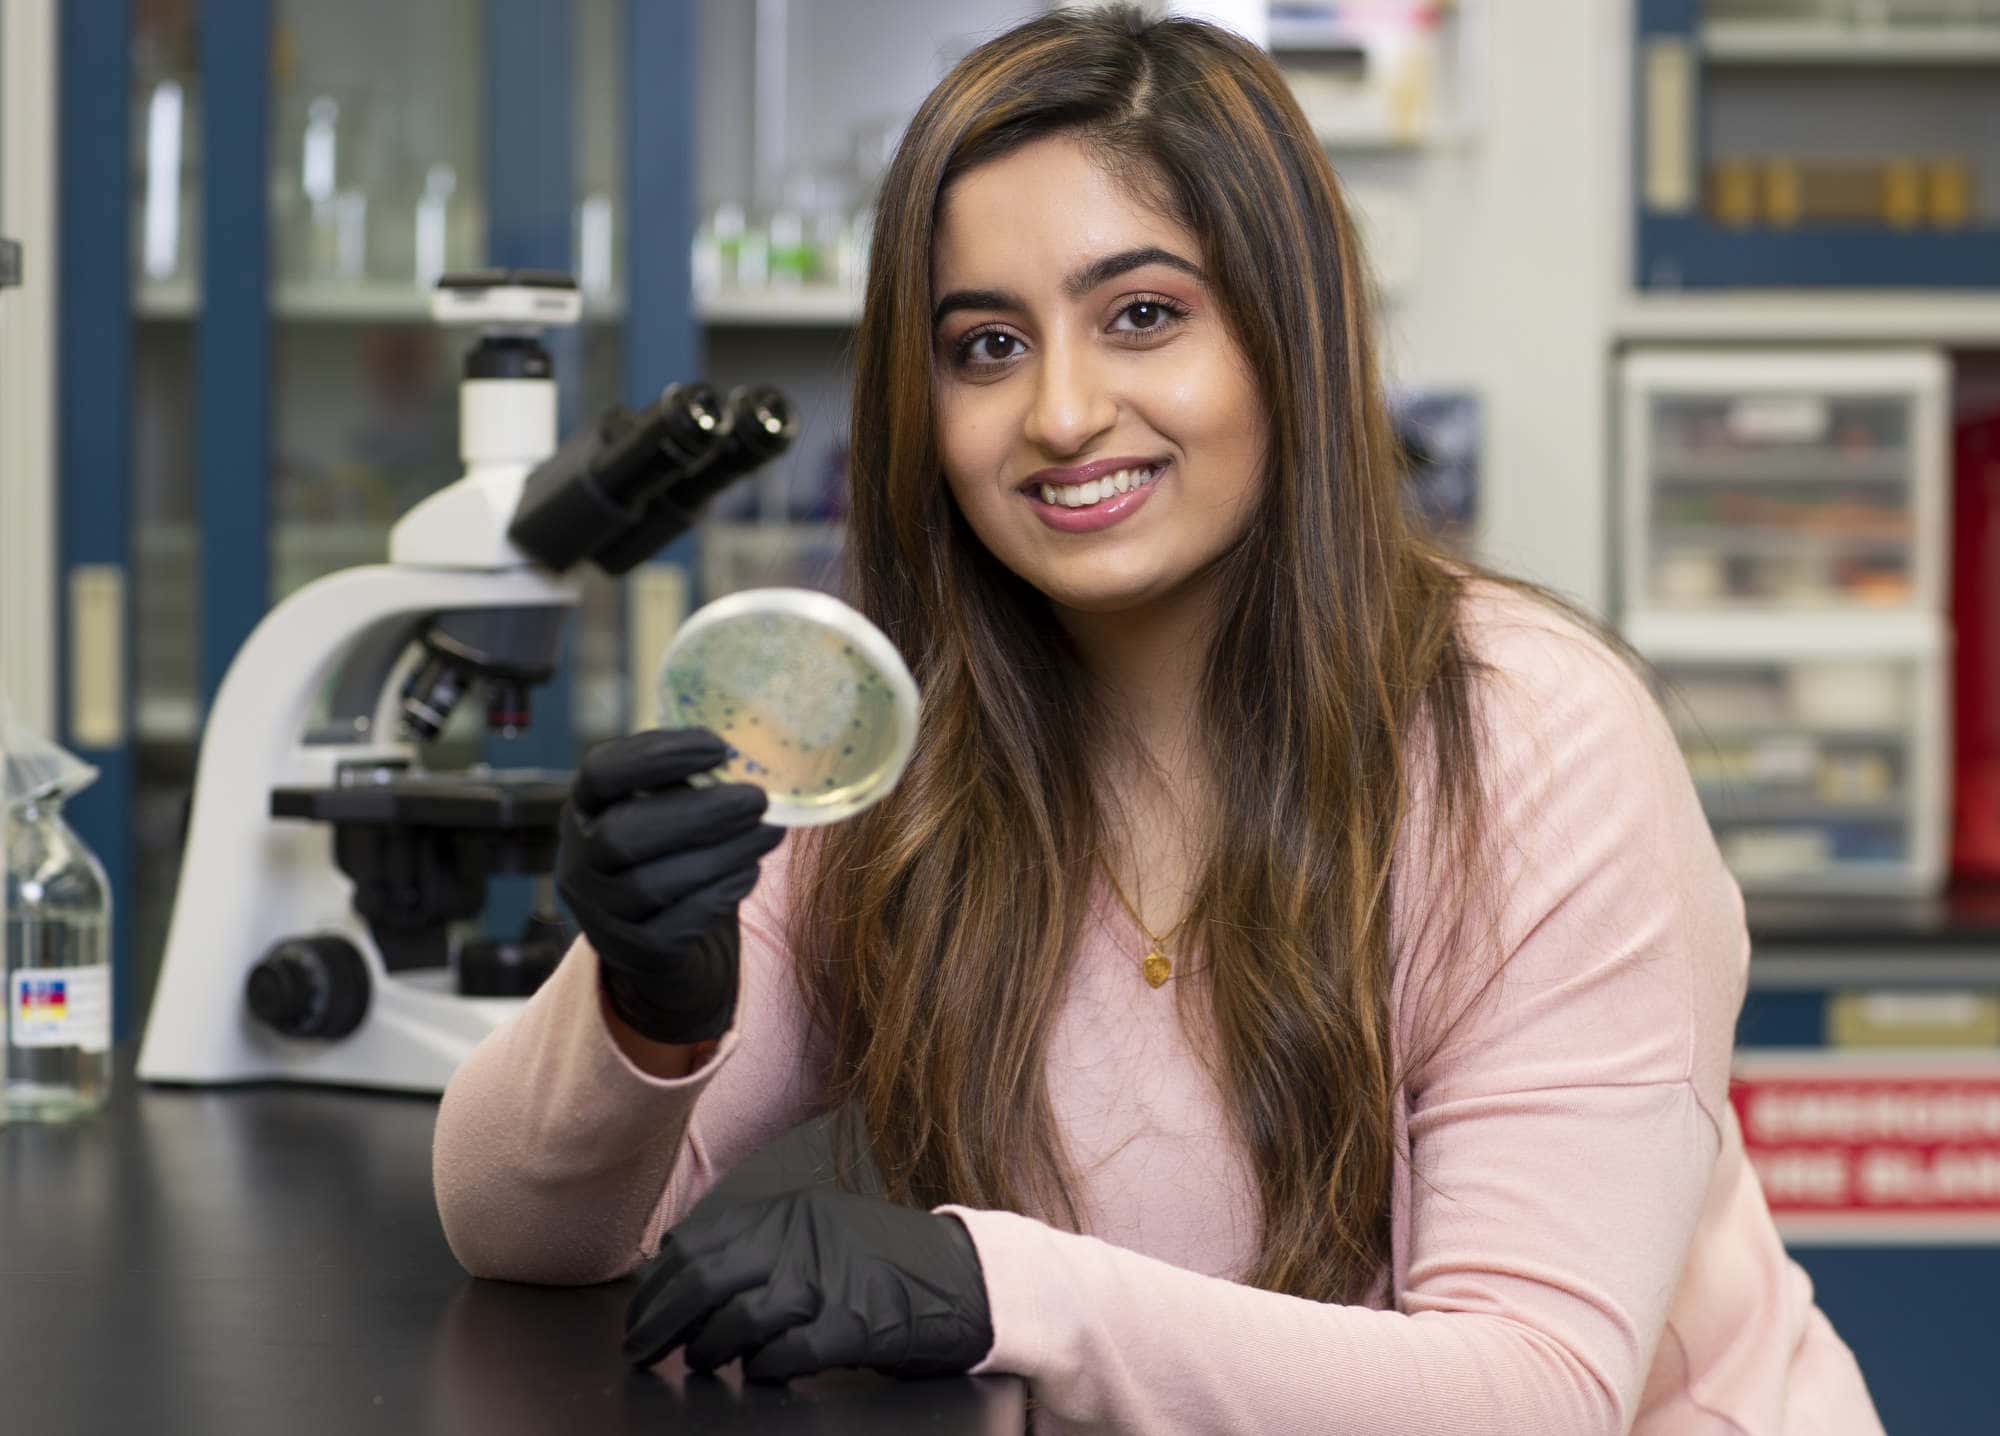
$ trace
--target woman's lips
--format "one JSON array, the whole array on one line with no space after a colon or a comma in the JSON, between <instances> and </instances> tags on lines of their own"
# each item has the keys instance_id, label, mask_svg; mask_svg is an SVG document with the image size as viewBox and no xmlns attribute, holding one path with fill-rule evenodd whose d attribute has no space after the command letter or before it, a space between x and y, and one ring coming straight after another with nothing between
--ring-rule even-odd
<instances>
[{"instance_id":1,"label":"woman's lips","mask_svg":"<svg viewBox=\"0 0 2000 1436\"><path fill-rule=\"evenodd\" d=\"M1134 514L1145 504L1164 477L1167 465L1150 466L1151 477L1121 493L1115 493L1086 506L1072 507L1045 501L1039 482L1023 492L1037 517L1050 527L1063 532L1091 532L1111 526ZM1122 471L1115 467L1106 472Z\"/></svg>"},{"instance_id":2,"label":"woman's lips","mask_svg":"<svg viewBox=\"0 0 2000 1436\"><path fill-rule=\"evenodd\" d=\"M1038 490L1044 484L1060 488L1077 486L1127 470L1160 469L1167 460L1136 455L1108 457L1071 467L1052 467L1041 470L1030 476L1022 488Z\"/></svg>"}]
</instances>

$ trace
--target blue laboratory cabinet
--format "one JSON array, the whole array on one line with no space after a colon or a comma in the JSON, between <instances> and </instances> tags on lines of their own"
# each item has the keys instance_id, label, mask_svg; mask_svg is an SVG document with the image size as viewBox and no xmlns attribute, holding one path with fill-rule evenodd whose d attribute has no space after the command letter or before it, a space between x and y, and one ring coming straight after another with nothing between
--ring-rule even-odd
<instances>
[{"instance_id":1,"label":"blue laboratory cabinet","mask_svg":"<svg viewBox=\"0 0 2000 1436\"><path fill-rule=\"evenodd\" d=\"M2000 1073L1995 1017L2000 1015L2000 891L1958 886L1932 898L1752 897L1748 914L1753 946L1748 993L1737 1033L1738 1075L1754 1074L1766 1062L1843 1071L1851 1062L1871 1071L1917 1075L1945 1069ZM1782 1191L1771 1197L1789 1252L1813 1281L1816 1301L1856 1356L1889 1433L1986 1433L2000 1410L2000 1367L1993 1359L1993 1333L2000 1328L2000 1216L1985 1202L1986 1214L1927 1231L1921 1222L1865 1222L1854 1230L1787 1214ZM1904 1029L1867 1030L1870 1012L1884 1012ZM1940 1029L1938 1014L1948 1023L1971 1022L1957 1034Z\"/></svg>"},{"instance_id":2,"label":"blue laboratory cabinet","mask_svg":"<svg viewBox=\"0 0 2000 1436\"><path fill-rule=\"evenodd\" d=\"M1955 20L1939 19L1943 6L1772 5L1756 0L1638 0L1632 89L1636 286L1644 291L1746 287L1979 288L2000 285L2000 154L1990 138L2000 131L2000 14L1962 5Z\"/></svg>"},{"instance_id":3,"label":"blue laboratory cabinet","mask_svg":"<svg viewBox=\"0 0 2000 1436\"><path fill-rule=\"evenodd\" d=\"M468 337L429 320L428 289L440 271L491 264L556 268L576 274L585 297L585 322L553 342L565 429L614 401L640 402L694 371L698 349L688 270L694 204L696 0L343 0L97 0L60 7L60 483L63 696L80 661L115 677L83 686L97 706L61 712L64 741L104 773L72 815L109 870L116 896L115 1006L118 1037L139 1034L168 922L204 712L239 645L272 604L321 573L385 558L388 528L421 497L458 477L457 381ZM536 692L536 723L523 740L446 733L468 759L567 768L579 743L622 730L626 708L623 588L594 581L566 636L566 672Z\"/></svg>"}]
</instances>

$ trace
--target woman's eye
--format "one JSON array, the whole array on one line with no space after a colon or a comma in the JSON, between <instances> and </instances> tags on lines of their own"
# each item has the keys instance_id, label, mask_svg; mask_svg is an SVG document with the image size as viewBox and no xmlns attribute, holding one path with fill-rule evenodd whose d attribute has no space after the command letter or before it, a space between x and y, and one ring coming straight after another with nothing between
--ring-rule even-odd
<instances>
[{"instance_id":1,"label":"woman's eye","mask_svg":"<svg viewBox=\"0 0 2000 1436\"><path fill-rule=\"evenodd\" d=\"M1129 334L1148 334L1160 332L1172 326L1175 321L1185 317L1186 311L1161 299L1143 299L1131 302L1119 311L1113 326L1114 331Z\"/></svg>"},{"instance_id":2,"label":"woman's eye","mask_svg":"<svg viewBox=\"0 0 2000 1436\"><path fill-rule=\"evenodd\" d=\"M1019 352L1021 341L1014 335L1001 331L979 331L961 340L956 347L959 363L975 367L1000 363L1012 358Z\"/></svg>"}]
</instances>

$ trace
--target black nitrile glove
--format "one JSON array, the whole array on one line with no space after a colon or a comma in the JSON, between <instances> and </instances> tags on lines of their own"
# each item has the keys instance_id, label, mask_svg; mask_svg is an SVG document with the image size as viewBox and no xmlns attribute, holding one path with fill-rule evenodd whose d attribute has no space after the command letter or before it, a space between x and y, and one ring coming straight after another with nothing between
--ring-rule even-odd
<instances>
[{"instance_id":1,"label":"black nitrile glove","mask_svg":"<svg viewBox=\"0 0 2000 1436\"><path fill-rule=\"evenodd\" d=\"M648 1367L682 1344L690 1370L706 1372L740 1357L751 1380L779 1381L833 1367L863 1367L902 1377L966 1372L986 1356L994 1341L984 1277L975 1246L960 1220L825 1187L731 1205L690 1218L669 1232L628 1307L624 1355L633 1364Z\"/></svg>"},{"instance_id":2,"label":"black nitrile glove","mask_svg":"<svg viewBox=\"0 0 2000 1436\"><path fill-rule=\"evenodd\" d=\"M733 1018L738 984L738 905L758 880L757 860L781 842L785 830L760 822L768 797L755 785L735 783L690 787L687 777L719 767L728 756L725 742L704 728L649 731L597 744L585 754L562 812L556 866L558 889L600 958L603 988L614 1012L642 1036L664 1043L688 1044L720 1036Z\"/></svg>"}]
</instances>

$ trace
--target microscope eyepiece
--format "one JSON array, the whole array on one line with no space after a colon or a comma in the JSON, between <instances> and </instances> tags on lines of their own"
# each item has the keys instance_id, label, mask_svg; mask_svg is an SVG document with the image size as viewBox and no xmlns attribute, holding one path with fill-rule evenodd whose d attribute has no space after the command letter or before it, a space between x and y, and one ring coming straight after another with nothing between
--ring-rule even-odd
<instances>
[{"instance_id":1,"label":"microscope eyepiece","mask_svg":"<svg viewBox=\"0 0 2000 1436\"><path fill-rule=\"evenodd\" d=\"M721 441L710 460L687 473L650 503L642 519L619 537L592 554L593 561L607 574L620 575L630 570L694 525L702 508L725 487L783 453L795 439L799 425L795 409L782 392L771 386L738 386L729 396Z\"/></svg>"},{"instance_id":2,"label":"microscope eyepiece","mask_svg":"<svg viewBox=\"0 0 2000 1436\"><path fill-rule=\"evenodd\" d=\"M739 386L731 392L728 403L732 418L731 431L733 440L746 448L746 460L755 463L764 462L786 450L797 436L799 422L795 408L783 392L771 385Z\"/></svg>"},{"instance_id":3,"label":"microscope eyepiece","mask_svg":"<svg viewBox=\"0 0 2000 1436\"><path fill-rule=\"evenodd\" d=\"M508 532L510 539L533 558L560 572L589 556L639 523L655 497L711 462L727 435L727 412L712 387L701 383L676 383L638 414L618 405L607 410L595 424L577 433L529 475Z\"/></svg>"},{"instance_id":4,"label":"microscope eyepiece","mask_svg":"<svg viewBox=\"0 0 2000 1436\"><path fill-rule=\"evenodd\" d=\"M638 414L616 405L578 433L529 473L507 533L511 541L532 558L560 573L588 557L606 574L621 575L693 525L701 508L724 487L782 453L795 439L799 425L794 407L778 389L764 385L738 387L724 403L706 383L672 383Z\"/></svg>"},{"instance_id":5,"label":"microscope eyepiece","mask_svg":"<svg viewBox=\"0 0 2000 1436\"><path fill-rule=\"evenodd\" d=\"M712 460L723 437L727 414L723 403L712 387L703 383L670 384L640 418L660 456L677 473L692 472Z\"/></svg>"},{"instance_id":6,"label":"microscope eyepiece","mask_svg":"<svg viewBox=\"0 0 2000 1436\"><path fill-rule=\"evenodd\" d=\"M796 412L784 394L772 386L742 386L732 391L728 400L727 435L714 461L684 478L666 495L683 510L693 513L730 483L770 461L789 448L799 430Z\"/></svg>"},{"instance_id":7,"label":"microscope eyepiece","mask_svg":"<svg viewBox=\"0 0 2000 1436\"><path fill-rule=\"evenodd\" d=\"M651 498L683 476L709 464L725 437L725 411L721 399L704 383L671 384L655 402L635 416L621 408L606 413L592 439L591 451L565 482L573 485L578 481L620 512L629 524ZM561 452L543 468L553 467L563 456Z\"/></svg>"}]
</instances>

